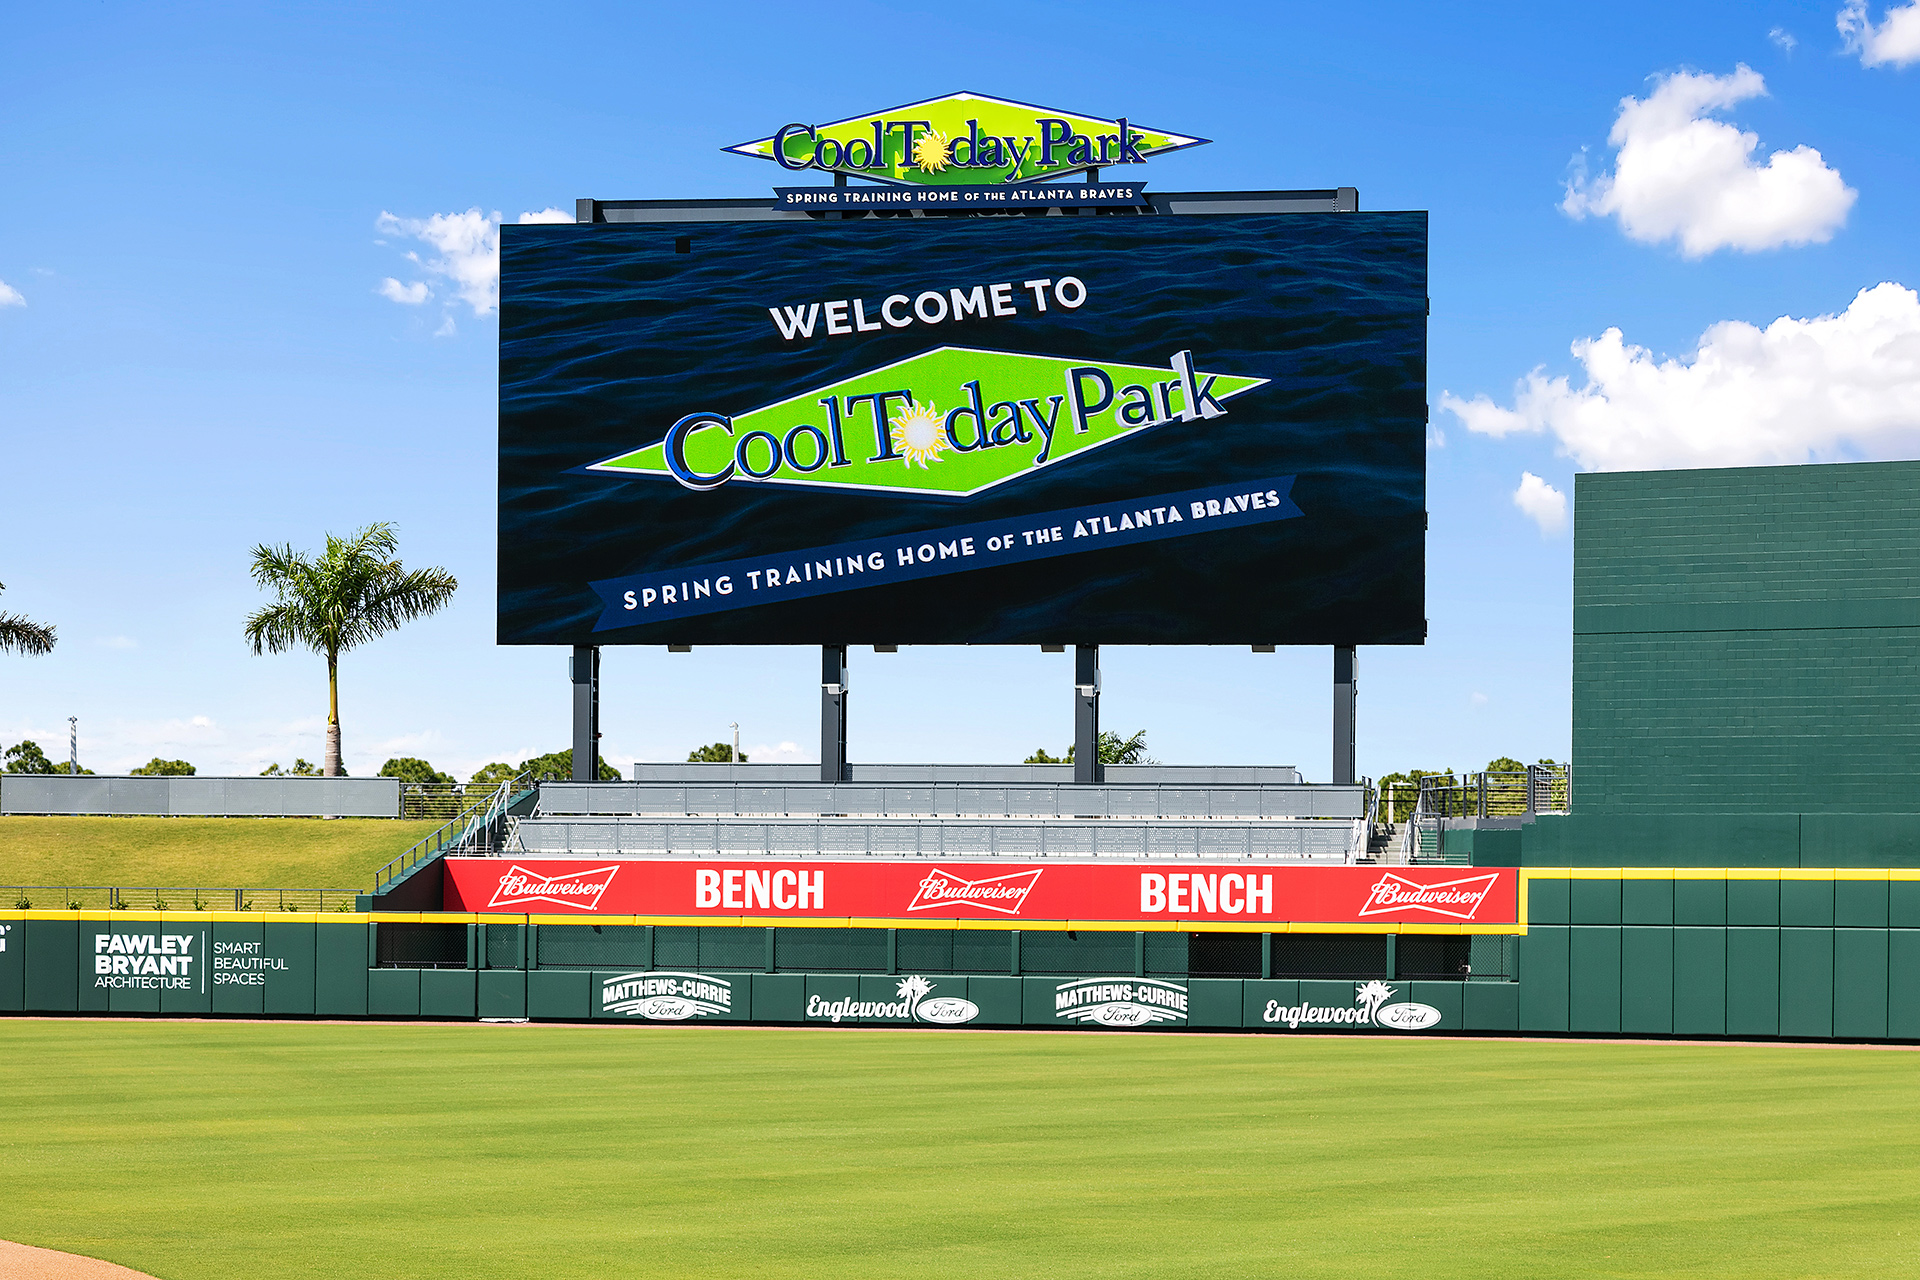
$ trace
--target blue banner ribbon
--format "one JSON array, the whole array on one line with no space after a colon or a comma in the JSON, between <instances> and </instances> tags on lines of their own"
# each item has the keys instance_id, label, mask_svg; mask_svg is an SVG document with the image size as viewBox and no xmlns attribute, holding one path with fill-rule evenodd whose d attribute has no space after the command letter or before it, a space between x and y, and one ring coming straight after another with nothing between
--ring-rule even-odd
<instances>
[{"instance_id":1,"label":"blue banner ribbon","mask_svg":"<svg viewBox=\"0 0 1920 1280\"><path fill-rule=\"evenodd\" d=\"M989 521L624 576L590 583L605 604L595 632L1080 553L1109 547L1237 528L1304 515L1289 496L1295 477L1286 476Z\"/></svg>"},{"instance_id":2,"label":"blue banner ribbon","mask_svg":"<svg viewBox=\"0 0 1920 1280\"><path fill-rule=\"evenodd\" d=\"M937 208L984 209L1107 206L1141 206L1148 203L1143 183L1111 182L1103 183L1026 183L934 187L872 186L774 188L777 209L805 211L911 209Z\"/></svg>"}]
</instances>

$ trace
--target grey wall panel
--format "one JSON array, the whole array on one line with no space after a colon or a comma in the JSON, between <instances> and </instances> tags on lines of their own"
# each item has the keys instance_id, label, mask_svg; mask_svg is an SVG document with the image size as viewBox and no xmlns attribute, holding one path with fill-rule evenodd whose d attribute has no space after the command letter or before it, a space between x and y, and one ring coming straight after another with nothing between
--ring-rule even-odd
<instances>
[{"instance_id":1,"label":"grey wall panel","mask_svg":"<svg viewBox=\"0 0 1920 1280\"><path fill-rule=\"evenodd\" d=\"M400 782L386 778L137 777L125 776L8 775L0 785L0 814L82 814L170 816L267 816L398 817Z\"/></svg>"}]
</instances>

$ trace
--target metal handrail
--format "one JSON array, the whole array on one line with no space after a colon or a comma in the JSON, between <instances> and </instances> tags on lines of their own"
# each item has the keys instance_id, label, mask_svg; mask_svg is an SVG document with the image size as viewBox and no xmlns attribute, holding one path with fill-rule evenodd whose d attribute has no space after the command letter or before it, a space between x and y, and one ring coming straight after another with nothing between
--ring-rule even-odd
<instances>
[{"instance_id":1,"label":"metal handrail","mask_svg":"<svg viewBox=\"0 0 1920 1280\"><path fill-rule=\"evenodd\" d=\"M356 909L357 890L256 888L189 886L157 887L42 885L0 885L0 905L10 905L13 910L139 910L225 912L350 912Z\"/></svg>"},{"instance_id":2,"label":"metal handrail","mask_svg":"<svg viewBox=\"0 0 1920 1280\"><path fill-rule=\"evenodd\" d=\"M526 773L502 782L491 795L483 808L477 806L450 820L380 868L375 874L374 888L377 892L421 863L434 857L467 849L479 851L482 846L490 850L494 842L487 839L505 819L508 810L531 786L532 774Z\"/></svg>"},{"instance_id":3,"label":"metal handrail","mask_svg":"<svg viewBox=\"0 0 1920 1280\"><path fill-rule=\"evenodd\" d=\"M1310 818L1342 823L1365 816L1369 785L1344 785L1142 784L1089 786L1052 781L1024 784L934 782L913 784L792 782L753 783L724 780L711 783L645 782L577 784L565 781L542 790L538 818L605 816L686 817L856 816L921 818L1071 817L1263 820L1278 818Z\"/></svg>"},{"instance_id":4,"label":"metal handrail","mask_svg":"<svg viewBox=\"0 0 1920 1280\"><path fill-rule=\"evenodd\" d=\"M1429 818L1482 818L1568 812L1570 805L1570 767L1533 765L1522 771L1484 771L1456 776L1450 774L1432 775L1419 779L1420 794L1415 816Z\"/></svg>"}]
</instances>

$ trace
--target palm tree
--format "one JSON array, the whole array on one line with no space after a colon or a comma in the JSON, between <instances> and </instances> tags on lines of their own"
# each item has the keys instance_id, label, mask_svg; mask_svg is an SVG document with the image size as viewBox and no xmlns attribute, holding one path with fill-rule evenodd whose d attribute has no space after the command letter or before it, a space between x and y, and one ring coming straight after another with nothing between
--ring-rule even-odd
<instances>
[{"instance_id":1,"label":"palm tree","mask_svg":"<svg viewBox=\"0 0 1920 1280\"><path fill-rule=\"evenodd\" d=\"M392 524L379 521L344 539L328 533L325 551L316 558L282 547L257 546L252 553L251 575L258 586L276 591L276 602L249 615L244 632L254 655L305 647L326 657L329 683L329 710L323 772L326 777L340 775L340 738L337 671L339 655L419 617L430 615L446 605L458 587L455 578L441 567L406 572L396 558L397 542Z\"/></svg>"},{"instance_id":2,"label":"palm tree","mask_svg":"<svg viewBox=\"0 0 1920 1280\"><path fill-rule=\"evenodd\" d=\"M28 655L43 655L53 650L56 640L56 627L38 624L20 615L0 613L0 652L18 651ZM4 584L0 584L0 591L4 590Z\"/></svg>"}]
</instances>

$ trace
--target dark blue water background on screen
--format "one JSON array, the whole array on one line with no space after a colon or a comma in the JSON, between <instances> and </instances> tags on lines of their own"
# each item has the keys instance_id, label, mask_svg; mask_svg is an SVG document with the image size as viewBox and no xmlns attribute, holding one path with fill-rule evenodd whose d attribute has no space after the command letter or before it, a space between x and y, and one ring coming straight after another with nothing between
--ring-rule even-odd
<instances>
[{"instance_id":1,"label":"dark blue water background on screen","mask_svg":"<svg viewBox=\"0 0 1920 1280\"><path fill-rule=\"evenodd\" d=\"M499 638L502 643L1221 643L1338 644L1421 643L1424 632L1427 215L1413 214L910 218L788 222L503 226L500 379ZM962 501L737 483L698 493L668 479L580 473L577 468L660 440L671 423L696 410L736 414L946 345L1165 367L1174 351L1191 350L1199 370L1267 378L1270 384L1225 401L1226 417L1150 429ZM600 632L595 580L964 524L1288 474L1302 518L1111 549ZM781 339L767 308L862 297L870 317L887 295L1012 282L1020 315L792 342ZM1086 282L1086 303L1037 315L1022 281L1069 276Z\"/></svg>"}]
</instances>

